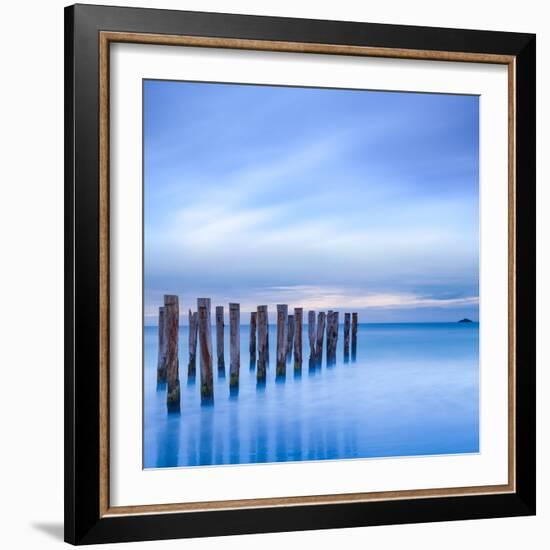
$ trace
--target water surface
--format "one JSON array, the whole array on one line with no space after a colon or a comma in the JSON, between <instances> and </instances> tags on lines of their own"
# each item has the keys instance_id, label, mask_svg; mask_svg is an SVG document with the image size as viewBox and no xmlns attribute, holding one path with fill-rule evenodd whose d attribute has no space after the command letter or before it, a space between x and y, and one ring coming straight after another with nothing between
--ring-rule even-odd
<instances>
[{"instance_id":1,"label":"water surface","mask_svg":"<svg viewBox=\"0 0 550 550\"><path fill-rule=\"evenodd\" d=\"M249 360L248 326L241 326L241 361L239 395L229 394L229 358L228 326L225 331L226 377L219 375L214 361L214 405L201 406L199 356L196 381L187 379L188 347L188 331L186 326L181 326L179 355L181 394L181 413L167 413L165 388L157 387L156 376L158 327L144 327L144 468L151 468L337 459L465 453L479 452L479 404L478 323L425 323L421 324L359 324L356 361L343 362L343 326L340 327L336 364L327 366L325 353L321 365L314 369L308 366L309 347L306 324L303 332L304 358L301 373L295 374L292 361L288 364L286 379L278 380L275 376L275 360L276 326L270 325L270 360L265 385L257 386L255 366ZM211 339L215 351L215 329Z\"/></svg>"}]
</instances>

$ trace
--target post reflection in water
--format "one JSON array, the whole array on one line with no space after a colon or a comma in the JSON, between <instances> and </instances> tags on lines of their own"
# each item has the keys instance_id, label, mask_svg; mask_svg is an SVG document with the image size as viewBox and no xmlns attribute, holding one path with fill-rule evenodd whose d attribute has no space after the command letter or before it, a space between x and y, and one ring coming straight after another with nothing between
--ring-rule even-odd
<instances>
[{"instance_id":1,"label":"post reflection in water","mask_svg":"<svg viewBox=\"0 0 550 550\"><path fill-rule=\"evenodd\" d=\"M269 441L267 428L267 424L265 416L265 408L259 404L258 407L259 408L255 432L251 441L251 448L254 449L253 457L255 455L257 463L264 463L268 461L269 455Z\"/></svg>"},{"instance_id":2,"label":"post reflection in water","mask_svg":"<svg viewBox=\"0 0 550 550\"><path fill-rule=\"evenodd\" d=\"M289 432L291 439L288 450L289 460L295 461L299 461L303 460L302 455L302 442L301 423L298 415L291 423L291 428Z\"/></svg>"},{"instance_id":3,"label":"post reflection in water","mask_svg":"<svg viewBox=\"0 0 550 550\"><path fill-rule=\"evenodd\" d=\"M286 434L286 423L284 419L282 419L281 422L277 423L275 427L276 442L275 447L275 461L280 462L291 460L287 455Z\"/></svg>"},{"instance_id":4,"label":"post reflection in water","mask_svg":"<svg viewBox=\"0 0 550 550\"><path fill-rule=\"evenodd\" d=\"M212 404L202 406L199 424L200 443L199 462L202 465L210 465L214 463L213 461L214 423L214 405Z\"/></svg>"},{"instance_id":5,"label":"post reflection in water","mask_svg":"<svg viewBox=\"0 0 550 550\"><path fill-rule=\"evenodd\" d=\"M213 434L214 440L214 464L224 464L224 437L225 433L224 430L216 429ZM217 426L219 419L215 419L216 424Z\"/></svg>"},{"instance_id":6,"label":"post reflection in water","mask_svg":"<svg viewBox=\"0 0 550 550\"><path fill-rule=\"evenodd\" d=\"M229 463L233 464L237 464L241 463L240 456L240 436L239 413L238 407L232 407L230 410L228 431L230 439L229 440Z\"/></svg>"},{"instance_id":7,"label":"post reflection in water","mask_svg":"<svg viewBox=\"0 0 550 550\"><path fill-rule=\"evenodd\" d=\"M200 464L197 447L198 431L190 425L186 427L183 431L187 460L188 465L193 466Z\"/></svg>"},{"instance_id":8,"label":"post reflection in water","mask_svg":"<svg viewBox=\"0 0 550 550\"><path fill-rule=\"evenodd\" d=\"M213 404L201 407L199 371L196 381L180 368L181 394L181 413L166 414L166 389L156 383L157 349L157 327L146 327L144 331L144 468L199 466L433 454L479 452L478 324L444 324L358 325L356 346L350 345L350 355L345 357L343 337L338 338L335 364L327 369L325 353L320 361L309 357L307 325L303 326L304 355L302 369L295 369L293 360L286 363L286 376L276 377L276 370L267 366L265 382L257 380L256 361L251 361L248 369L241 369L238 392L230 392L227 376L215 372ZM180 328L179 365L188 365L187 326ZM276 324L270 326L270 356L276 357ZM249 327L241 326L241 349L248 349Z\"/></svg>"},{"instance_id":9,"label":"post reflection in water","mask_svg":"<svg viewBox=\"0 0 550 550\"><path fill-rule=\"evenodd\" d=\"M157 448L157 468L167 467L171 467L175 461L179 461L180 453L180 430L181 424L179 421L179 414L174 413L165 415L164 422L159 423L160 429L158 433Z\"/></svg>"}]
</instances>

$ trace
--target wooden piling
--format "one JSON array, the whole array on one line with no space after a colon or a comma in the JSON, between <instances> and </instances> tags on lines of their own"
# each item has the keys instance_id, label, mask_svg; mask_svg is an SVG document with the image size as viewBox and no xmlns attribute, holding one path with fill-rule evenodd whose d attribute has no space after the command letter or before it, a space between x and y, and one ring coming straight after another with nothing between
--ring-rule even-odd
<instances>
[{"instance_id":1,"label":"wooden piling","mask_svg":"<svg viewBox=\"0 0 550 550\"><path fill-rule=\"evenodd\" d=\"M325 331L326 317L326 312L319 312L317 318L317 329L316 340L315 355L316 363L319 364L322 362L323 348L324 335Z\"/></svg>"},{"instance_id":2,"label":"wooden piling","mask_svg":"<svg viewBox=\"0 0 550 550\"><path fill-rule=\"evenodd\" d=\"M166 383L166 360L165 337L164 330L165 332L164 313L164 306L159 307L158 332L158 350L157 373L157 383Z\"/></svg>"},{"instance_id":3,"label":"wooden piling","mask_svg":"<svg viewBox=\"0 0 550 550\"><path fill-rule=\"evenodd\" d=\"M303 308L294 308L295 329L294 344L294 366L295 370L300 370L302 366L302 341L303 319Z\"/></svg>"},{"instance_id":4,"label":"wooden piling","mask_svg":"<svg viewBox=\"0 0 550 550\"><path fill-rule=\"evenodd\" d=\"M276 376L284 376L286 373L286 349L288 334L288 305L284 304L277 304L277 349L276 353L277 357L276 368Z\"/></svg>"},{"instance_id":5,"label":"wooden piling","mask_svg":"<svg viewBox=\"0 0 550 550\"><path fill-rule=\"evenodd\" d=\"M269 338L269 318L267 308L266 310L266 362L268 366L269 364L270 359Z\"/></svg>"},{"instance_id":6,"label":"wooden piling","mask_svg":"<svg viewBox=\"0 0 550 550\"><path fill-rule=\"evenodd\" d=\"M344 320L344 361L345 363L349 362L350 344L350 331L351 317L350 313L345 313Z\"/></svg>"},{"instance_id":7,"label":"wooden piling","mask_svg":"<svg viewBox=\"0 0 550 550\"><path fill-rule=\"evenodd\" d=\"M356 360L357 340L358 320L358 316L357 312L353 312L352 315L352 343L351 345L352 349L351 354L352 358L352 362Z\"/></svg>"},{"instance_id":8,"label":"wooden piling","mask_svg":"<svg viewBox=\"0 0 550 550\"><path fill-rule=\"evenodd\" d=\"M267 319L268 313L268 306L262 305L257 307L257 318L258 340L258 352L257 375L257 381L261 383L265 382L266 376L267 352L268 339L267 337L268 323Z\"/></svg>"},{"instance_id":9,"label":"wooden piling","mask_svg":"<svg viewBox=\"0 0 550 550\"><path fill-rule=\"evenodd\" d=\"M333 365L336 361L336 352L338 336L339 322L339 312L335 311L331 311L329 316L327 319L327 365Z\"/></svg>"},{"instance_id":10,"label":"wooden piling","mask_svg":"<svg viewBox=\"0 0 550 550\"><path fill-rule=\"evenodd\" d=\"M330 327L332 319L332 315L333 311L332 310L328 310L327 312L326 319L325 331L326 335L326 341L325 345L326 347L327 365L329 362L329 338L328 338L330 330Z\"/></svg>"},{"instance_id":11,"label":"wooden piling","mask_svg":"<svg viewBox=\"0 0 550 550\"><path fill-rule=\"evenodd\" d=\"M213 400L214 395L213 382L213 359L212 348L211 325L211 316L210 309L211 305L210 298L197 298L198 320L198 333L200 349L200 363L201 385L201 398L204 402Z\"/></svg>"},{"instance_id":12,"label":"wooden piling","mask_svg":"<svg viewBox=\"0 0 550 550\"><path fill-rule=\"evenodd\" d=\"M216 322L216 339L217 359L217 363L218 371L225 371L224 350L224 306L216 306L215 310Z\"/></svg>"},{"instance_id":13,"label":"wooden piling","mask_svg":"<svg viewBox=\"0 0 550 550\"><path fill-rule=\"evenodd\" d=\"M190 308L188 312L189 328L188 339L189 353L188 374L188 378L194 378L196 375L196 358L197 344L198 322L198 312L192 312Z\"/></svg>"},{"instance_id":14,"label":"wooden piling","mask_svg":"<svg viewBox=\"0 0 550 550\"><path fill-rule=\"evenodd\" d=\"M295 333L295 319L294 315L290 314L288 316L287 346L286 349L286 358L287 362L291 360L293 352L294 339Z\"/></svg>"},{"instance_id":15,"label":"wooden piling","mask_svg":"<svg viewBox=\"0 0 550 550\"><path fill-rule=\"evenodd\" d=\"M164 295L164 334L166 350L166 367L167 389L167 407L169 411L180 411L180 387L179 374L178 351L179 321L179 309L178 296L174 295Z\"/></svg>"},{"instance_id":16,"label":"wooden piling","mask_svg":"<svg viewBox=\"0 0 550 550\"><path fill-rule=\"evenodd\" d=\"M239 383L240 357L240 305L236 303L230 303L229 306L230 328L230 387L234 388L238 387Z\"/></svg>"},{"instance_id":17,"label":"wooden piling","mask_svg":"<svg viewBox=\"0 0 550 550\"><path fill-rule=\"evenodd\" d=\"M310 310L308 313L308 334L310 350L310 358L315 357L316 328L316 315L315 311Z\"/></svg>"},{"instance_id":18,"label":"wooden piling","mask_svg":"<svg viewBox=\"0 0 550 550\"><path fill-rule=\"evenodd\" d=\"M249 339L249 351L251 363L255 361L256 351L256 342L257 320L257 312L251 312L250 316Z\"/></svg>"}]
</instances>

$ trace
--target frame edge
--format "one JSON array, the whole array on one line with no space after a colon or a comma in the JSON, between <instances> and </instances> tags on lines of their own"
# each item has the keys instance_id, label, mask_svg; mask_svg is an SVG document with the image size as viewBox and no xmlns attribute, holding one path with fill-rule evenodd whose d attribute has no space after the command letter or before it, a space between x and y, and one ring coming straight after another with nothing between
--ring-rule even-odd
<instances>
[{"instance_id":1,"label":"frame edge","mask_svg":"<svg viewBox=\"0 0 550 550\"><path fill-rule=\"evenodd\" d=\"M527 509L526 515L536 515L536 309L536 44L536 35L532 35L516 56L516 178L517 182L516 191L516 331L517 346L516 363L516 449L521 449L522 453L516 452L516 494Z\"/></svg>"},{"instance_id":2,"label":"frame edge","mask_svg":"<svg viewBox=\"0 0 550 550\"><path fill-rule=\"evenodd\" d=\"M75 425L74 413L75 408L74 393L74 344L73 336L74 318L74 297L73 293L74 283L74 256L73 252L74 242L74 81L74 6L69 6L64 8L64 120L64 230L65 234L64 255L64 375L64 431L65 435L64 454L64 542L75 544L75 519L74 484L75 462L73 429Z\"/></svg>"}]
</instances>

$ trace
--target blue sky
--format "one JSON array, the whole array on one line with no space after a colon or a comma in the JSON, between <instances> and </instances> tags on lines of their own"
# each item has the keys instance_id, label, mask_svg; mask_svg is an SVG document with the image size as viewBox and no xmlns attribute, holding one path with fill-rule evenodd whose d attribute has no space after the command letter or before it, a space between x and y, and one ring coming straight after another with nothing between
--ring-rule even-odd
<instances>
[{"instance_id":1,"label":"blue sky","mask_svg":"<svg viewBox=\"0 0 550 550\"><path fill-rule=\"evenodd\" d=\"M179 293L181 310L195 309L197 296L211 297L214 306L238 301L245 313L264 303L274 312L276 302L318 310L359 311L360 322L413 322L454 321L466 316L478 320L479 219L478 182L479 146L479 97L449 95L157 81L144 81L144 288L145 324L154 324L163 293Z\"/></svg>"}]
</instances>

